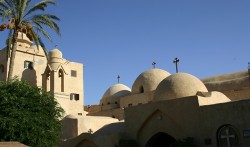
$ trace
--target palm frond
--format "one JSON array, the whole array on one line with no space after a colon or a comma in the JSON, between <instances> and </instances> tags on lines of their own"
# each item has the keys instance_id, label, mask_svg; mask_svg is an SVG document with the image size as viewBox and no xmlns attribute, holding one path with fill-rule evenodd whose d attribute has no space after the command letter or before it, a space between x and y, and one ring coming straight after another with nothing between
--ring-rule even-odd
<instances>
[{"instance_id":1,"label":"palm frond","mask_svg":"<svg viewBox=\"0 0 250 147\"><path fill-rule=\"evenodd\" d=\"M9 8L6 4L4 0L0 0L0 12L3 12Z\"/></svg>"},{"instance_id":2,"label":"palm frond","mask_svg":"<svg viewBox=\"0 0 250 147\"><path fill-rule=\"evenodd\" d=\"M24 12L26 12L30 4L31 0L27 0L26 5Z\"/></svg>"},{"instance_id":3,"label":"palm frond","mask_svg":"<svg viewBox=\"0 0 250 147\"><path fill-rule=\"evenodd\" d=\"M12 13L12 9L7 9L7 10L3 12L2 17L2 21L5 21L7 17L8 18Z\"/></svg>"},{"instance_id":4,"label":"palm frond","mask_svg":"<svg viewBox=\"0 0 250 147\"><path fill-rule=\"evenodd\" d=\"M21 23L21 19L23 19L23 16L25 12L27 1L28 0L18 0L21 2L19 6L19 13L18 17Z\"/></svg>"},{"instance_id":5,"label":"palm frond","mask_svg":"<svg viewBox=\"0 0 250 147\"><path fill-rule=\"evenodd\" d=\"M52 18L50 16L44 15L34 15L29 21L31 22L43 24L43 25L47 26L53 30L59 35L61 35L60 33L60 29L56 22L54 22Z\"/></svg>"},{"instance_id":6,"label":"palm frond","mask_svg":"<svg viewBox=\"0 0 250 147\"><path fill-rule=\"evenodd\" d=\"M48 59L49 61L48 56L47 50L41 38L39 37L38 36L38 41L42 48L44 52L47 59L47 61Z\"/></svg>"},{"instance_id":7,"label":"palm frond","mask_svg":"<svg viewBox=\"0 0 250 147\"><path fill-rule=\"evenodd\" d=\"M7 7L11 8L15 6L15 1L13 0L4 0L4 2L9 6Z\"/></svg>"},{"instance_id":8,"label":"palm frond","mask_svg":"<svg viewBox=\"0 0 250 147\"><path fill-rule=\"evenodd\" d=\"M36 28L36 30L37 30L42 33L44 37L45 37L50 41L52 42L52 40L50 36L43 28L40 24L36 23L33 23L37 26L32 26Z\"/></svg>"},{"instance_id":9,"label":"palm frond","mask_svg":"<svg viewBox=\"0 0 250 147\"><path fill-rule=\"evenodd\" d=\"M24 16L25 17L31 13L36 11L40 10L44 11L48 6L50 4L55 5L56 4L54 0L44 0L38 3L27 12Z\"/></svg>"}]
</instances>

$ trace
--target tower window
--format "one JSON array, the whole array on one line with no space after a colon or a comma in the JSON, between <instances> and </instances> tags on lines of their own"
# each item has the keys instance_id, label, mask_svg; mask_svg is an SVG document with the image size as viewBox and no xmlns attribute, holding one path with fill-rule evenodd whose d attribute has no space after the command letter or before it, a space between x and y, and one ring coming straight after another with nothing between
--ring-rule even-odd
<instances>
[{"instance_id":1,"label":"tower window","mask_svg":"<svg viewBox=\"0 0 250 147\"><path fill-rule=\"evenodd\" d=\"M33 62L29 61L24 61L24 68L27 69L33 69Z\"/></svg>"},{"instance_id":2,"label":"tower window","mask_svg":"<svg viewBox=\"0 0 250 147\"><path fill-rule=\"evenodd\" d=\"M73 93L71 93L70 96L70 100L74 100L78 101L79 99L79 94Z\"/></svg>"},{"instance_id":3,"label":"tower window","mask_svg":"<svg viewBox=\"0 0 250 147\"><path fill-rule=\"evenodd\" d=\"M141 92L139 93L144 93L144 89L142 85L139 90Z\"/></svg>"},{"instance_id":4,"label":"tower window","mask_svg":"<svg viewBox=\"0 0 250 147\"><path fill-rule=\"evenodd\" d=\"M75 70L71 70L71 77L77 77L77 71Z\"/></svg>"}]
</instances>

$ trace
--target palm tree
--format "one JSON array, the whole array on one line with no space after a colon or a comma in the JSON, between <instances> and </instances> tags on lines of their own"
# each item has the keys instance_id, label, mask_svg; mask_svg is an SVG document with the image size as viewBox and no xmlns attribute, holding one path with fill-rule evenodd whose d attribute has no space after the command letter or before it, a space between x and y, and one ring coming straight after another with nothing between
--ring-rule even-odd
<instances>
[{"instance_id":1,"label":"palm tree","mask_svg":"<svg viewBox=\"0 0 250 147\"><path fill-rule=\"evenodd\" d=\"M56 4L54 0L43 0L37 3L33 6L32 7L30 6L31 0L0 0L0 17L2 17L2 24L0 27L0 31L2 31L9 28L10 34L7 42L7 46L9 53L11 49L8 77L8 81L9 80L13 78L13 69L15 57L17 46L17 42L18 32L21 32L26 34L28 38L36 44L37 48L38 49L39 49L39 45L44 49L46 54L46 49L44 44L41 39L41 38L36 32L42 33L45 37L51 41L52 41L50 35L45 31L44 27L47 27L53 30L59 35L60 35L60 30L56 22L54 21L60 21L60 20L57 16L49 14L44 13L44 12L48 6L49 5L54 5Z\"/></svg>"}]
</instances>

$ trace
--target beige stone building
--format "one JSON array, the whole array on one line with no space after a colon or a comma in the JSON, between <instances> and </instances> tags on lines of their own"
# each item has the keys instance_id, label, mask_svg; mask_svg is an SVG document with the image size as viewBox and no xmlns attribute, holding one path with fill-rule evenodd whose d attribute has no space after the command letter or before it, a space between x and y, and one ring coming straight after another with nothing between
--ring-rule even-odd
<instances>
[{"instance_id":1,"label":"beige stone building","mask_svg":"<svg viewBox=\"0 0 250 147\"><path fill-rule=\"evenodd\" d=\"M82 109L84 97L83 88L83 64L78 63L69 61L63 58L62 53L58 49L54 49L48 53L48 60L46 57L45 53L41 48L39 49L34 45L32 43L23 33L19 33L17 41L17 50L14 63L14 69L13 74L19 79L29 82L32 86L36 86L42 88L47 91L53 94L54 96L65 111L67 116L69 114L80 115L84 115ZM7 78L9 63L7 59L7 52L5 48L0 51L0 80L5 81Z\"/></svg>"},{"instance_id":2,"label":"beige stone building","mask_svg":"<svg viewBox=\"0 0 250 147\"><path fill-rule=\"evenodd\" d=\"M14 69L14 73L19 79L28 81L31 85L40 87L49 92L51 92L60 104L65 110L67 115L62 121L63 129L61 147L129 147L133 146L146 147L166 147L183 139L192 138L194 144L198 147L250 147L250 141L250 70L248 70L227 74L217 75L203 79L199 79L196 77L187 73L181 73L171 74L164 70L155 68L142 72L135 80L131 88L120 83L114 85L109 87L100 99L100 103L95 105L86 106L82 109L84 100L83 73L83 65L79 63L71 62L63 58L62 54L57 48L48 53L49 57L47 60L44 52L35 48L25 35L19 34L18 39L18 46ZM0 50L0 79L5 81L8 70L8 63L6 59L6 49Z\"/></svg>"},{"instance_id":3,"label":"beige stone building","mask_svg":"<svg viewBox=\"0 0 250 147\"><path fill-rule=\"evenodd\" d=\"M107 124L100 128L96 128L92 131L93 126L85 125L86 130L82 133L77 135L72 134L61 143L63 147L73 146L80 147L88 146L93 147L140 146L138 147L154 147L169 146L179 140L184 140L191 137L195 145L199 147L250 147L250 80L249 71L244 71L227 74L218 75L202 79L186 73L181 73L171 74L161 69L151 69L141 73L136 79L131 89L125 85L121 84L116 84L108 88L101 99L99 105L85 106L85 110L88 111L87 116L70 118L64 120L65 124L70 124L65 121L75 121L76 124L89 117L98 119L101 116L108 116L111 118L116 118L121 121ZM70 130L77 130L81 129L80 125L76 125ZM96 121L88 119L89 124ZM67 132L73 132L68 129Z\"/></svg>"}]
</instances>

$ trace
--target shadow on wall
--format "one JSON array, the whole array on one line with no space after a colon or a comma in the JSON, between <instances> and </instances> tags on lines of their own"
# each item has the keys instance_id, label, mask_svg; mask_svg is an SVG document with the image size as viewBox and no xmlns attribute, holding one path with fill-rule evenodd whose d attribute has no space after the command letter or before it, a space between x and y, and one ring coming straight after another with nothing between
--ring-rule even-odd
<instances>
[{"instance_id":1,"label":"shadow on wall","mask_svg":"<svg viewBox=\"0 0 250 147\"><path fill-rule=\"evenodd\" d=\"M33 69L25 69L22 74L22 78L21 79L22 81L26 81L32 86L37 87L37 80L36 71Z\"/></svg>"}]
</instances>

